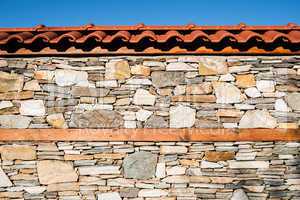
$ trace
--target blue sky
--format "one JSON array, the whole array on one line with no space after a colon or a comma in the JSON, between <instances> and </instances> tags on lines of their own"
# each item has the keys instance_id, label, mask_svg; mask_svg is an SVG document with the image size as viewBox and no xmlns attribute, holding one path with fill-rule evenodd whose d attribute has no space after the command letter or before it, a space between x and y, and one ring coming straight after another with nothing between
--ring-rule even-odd
<instances>
[{"instance_id":1,"label":"blue sky","mask_svg":"<svg viewBox=\"0 0 300 200\"><path fill-rule=\"evenodd\" d=\"M149 25L155 25L159 24L164 25L168 24L173 25L180 25L189 23L193 23L201 25L220 25L237 24L241 22L251 25L260 25L265 24L269 25L280 24L286 24L289 22L300 24L300 0L126 0L30 0L0 0L0 27L28 27L40 24L44 24L48 26L61 26L82 25L90 23L97 25L131 25L143 22Z\"/></svg>"}]
</instances>

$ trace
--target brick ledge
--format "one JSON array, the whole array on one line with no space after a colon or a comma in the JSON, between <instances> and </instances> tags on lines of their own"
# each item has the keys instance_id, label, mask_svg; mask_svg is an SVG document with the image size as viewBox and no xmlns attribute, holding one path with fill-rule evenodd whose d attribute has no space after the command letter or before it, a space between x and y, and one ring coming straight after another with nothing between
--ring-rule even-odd
<instances>
[{"instance_id":1,"label":"brick ledge","mask_svg":"<svg viewBox=\"0 0 300 200\"><path fill-rule=\"evenodd\" d=\"M195 128L191 129L0 129L0 141L300 141L300 129L200 129Z\"/></svg>"}]
</instances>

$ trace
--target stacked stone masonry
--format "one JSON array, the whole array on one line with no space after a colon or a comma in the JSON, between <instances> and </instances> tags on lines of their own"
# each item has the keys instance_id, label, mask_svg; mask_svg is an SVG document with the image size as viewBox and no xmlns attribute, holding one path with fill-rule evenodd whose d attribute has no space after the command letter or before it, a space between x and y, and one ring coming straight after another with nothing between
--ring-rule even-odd
<instances>
[{"instance_id":1,"label":"stacked stone masonry","mask_svg":"<svg viewBox=\"0 0 300 200\"><path fill-rule=\"evenodd\" d=\"M254 56L142 56L107 57L100 57L67 58L57 57L11 58L0 58L0 123L2 128L169 128L286 128L298 128L300 115L300 57L263 56L259 57Z\"/></svg>"},{"instance_id":2,"label":"stacked stone masonry","mask_svg":"<svg viewBox=\"0 0 300 200\"><path fill-rule=\"evenodd\" d=\"M87 199L110 200L196 200L200 199L261 200L289 199L293 200L300 199L300 142L209 142L205 143L197 142L50 142L13 142L13 143L0 143L1 162L0 175L0 199L47 199L76 200Z\"/></svg>"}]
</instances>

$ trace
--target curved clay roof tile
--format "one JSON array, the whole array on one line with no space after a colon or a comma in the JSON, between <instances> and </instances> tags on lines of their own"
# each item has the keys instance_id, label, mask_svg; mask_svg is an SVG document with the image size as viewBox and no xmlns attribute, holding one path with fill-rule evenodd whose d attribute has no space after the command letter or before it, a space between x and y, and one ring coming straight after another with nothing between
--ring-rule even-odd
<instances>
[{"instance_id":1,"label":"curved clay roof tile","mask_svg":"<svg viewBox=\"0 0 300 200\"><path fill-rule=\"evenodd\" d=\"M113 35L109 35L105 37L102 41L104 43L110 43L116 39L120 38L121 39L124 41L129 41L131 36L131 34L127 31L118 31L117 33Z\"/></svg>"},{"instance_id":2,"label":"curved clay roof tile","mask_svg":"<svg viewBox=\"0 0 300 200\"><path fill-rule=\"evenodd\" d=\"M216 43L220 42L225 38L231 38L237 41L238 40L235 35L229 32L224 30L219 30L221 31L218 31L214 34L210 35L209 38L211 42Z\"/></svg>"},{"instance_id":3,"label":"curved clay roof tile","mask_svg":"<svg viewBox=\"0 0 300 200\"><path fill-rule=\"evenodd\" d=\"M272 31L268 31L263 34L263 36L264 42L268 43L272 43L273 42L277 39L280 38L284 38L290 41L289 37L287 37L289 36L285 34L280 32L271 30Z\"/></svg>"},{"instance_id":4,"label":"curved clay roof tile","mask_svg":"<svg viewBox=\"0 0 300 200\"><path fill-rule=\"evenodd\" d=\"M67 41L73 42L77 41L75 40L81 37L83 35L78 31L70 31L72 32L65 33L56 38L55 38L51 40L50 39L50 43L58 43L62 40L66 38L69 40Z\"/></svg>"},{"instance_id":5,"label":"curved clay roof tile","mask_svg":"<svg viewBox=\"0 0 300 200\"><path fill-rule=\"evenodd\" d=\"M83 43L87 41L88 39L93 38L98 42L100 42L105 38L106 34L105 32L101 31L95 31L91 33L89 33L89 34L82 37L76 40L77 43Z\"/></svg>"},{"instance_id":6,"label":"curved clay roof tile","mask_svg":"<svg viewBox=\"0 0 300 200\"><path fill-rule=\"evenodd\" d=\"M156 41L157 38L155 33L152 31L150 31L146 30L148 31L143 31L143 32L139 34L133 35L132 36L130 40L130 43L137 43L144 39L145 38L149 38L150 41Z\"/></svg>"},{"instance_id":7,"label":"curved clay roof tile","mask_svg":"<svg viewBox=\"0 0 300 200\"><path fill-rule=\"evenodd\" d=\"M29 44L34 42L39 39L42 39L43 42L47 43L52 39L57 37L58 35L54 32L43 32L45 33L41 33L37 35L36 35L32 38L28 39L24 41L25 44Z\"/></svg>"},{"instance_id":8,"label":"curved clay roof tile","mask_svg":"<svg viewBox=\"0 0 300 200\"><path fill-rule=\"evenodd\" d=\"M25 40L29 38L32 38L33 36L33 34L29 32L19 32L21 33L17 33L10 35L6 38L0 41L0 44L6 44L12 40L16 40L19 43L23 43L24 41Z\"/></svg>"},{"instance_id":9,"label":"curved clay roof tile","mask_svg":"<svg viewBox=\"0 0 300 200\"><path fill-rule=\"evenodd\" d=\"M162 43L167 42L169 39L174 38L175 38L181 41L184 41L184 36L177 31L174 30L170 30L172 31L169 31L162 35L158 35L157 38L157 42Z\"/></svg>"},{"instance_id":10,"label":"curved clay roof tile","mask_svg":"<svg viewBox=\"0 0 300 200\"><path fill-rule=\"evenodd\" d=\"M246 43L247 42L251 39L256 38L260 38L258 39L263 40L263 36L262 35L255 32L246 30L247 31L243 31L241 32L237 35L236 36L236 37L238 41L238 42L242 43Z\"/></svg>"},{"instance_id":11,"label":"curved clay roof tile","mask_svg":"<svg viewBox=\"0 0 300 200\"><path fill-rule=\"evenodd\" d=\"M208 41L209 40L209 36L204 32L199 30L194 30L196 31L193 31L189 34L185 35L184 40L186 42L190 43L194 41L199 38L205 38L203 39Z\"/></svg>"}]
</instances>

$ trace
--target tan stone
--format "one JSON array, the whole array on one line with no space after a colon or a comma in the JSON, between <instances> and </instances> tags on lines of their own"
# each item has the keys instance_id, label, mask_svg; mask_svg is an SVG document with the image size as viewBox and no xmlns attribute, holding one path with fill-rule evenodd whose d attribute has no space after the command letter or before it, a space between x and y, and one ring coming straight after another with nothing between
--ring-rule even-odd
<instances>
[{"instance_id":1,"label":"tan stone","mask_svg":"<svg viewBox=\"0 0 300 200\"><path fill-rule=\"evenodd\" d=\"M77 181L78 177L78 176L75 170L74 170L72 162L53 160L45 160L41 161L37 161L37 171L40 183L43 184L50 184L57 183L70 182Z\"/></svg>"},{"instance_id":2,"label":"tan stone","mask_svg":"<svg viewBox=\"0 0 300 200\"><path fill-rule=\"evenodd\" d=\"M299 127L297 123L278 123L278 128L289 129L298 129L298 127Z\"/></svg>"},{"instance_id":3,"label":"tan stone","mask_svg":"<svg viewBox=\"0 0 300 200\"><path fill-rule=\"evenodd\" d=\"M53 80L54 76L54 71L42 70L40 71L35 71L34 74L34 78L38 80L45 80L49 81Z\"/></svg>"},{"instance_id":4,"label":"tan stone","mask_svg":"<svg viewBox=\"0 0 300 200\"><path fill-rule=\"evenodd\" d=\"M132 66L131 69L131 74L138 75L149 76L150 74L150 68L142 65L134 65L136 66Z\"/></svg>"},{"instance_id":5,"label":"tan stone","mask_svg":"<svg viewBox=\"0 0 300 200\"><path fill-rule=\"evenodd\" d=\"M187 85L186 89L186 93L189 94L208 94L212 92L212 87L211 83L207 82L199 84L195 84Z\"/></svg>"},{"instance_id":6,"label":"tan stone","mask_svg":"<svg viewBox=\"0 0 300 200\"><path fill-rule=\"evenodd\" d=\"M204 160L210 161L212 162L223 161L230 160L234 159L235 155L235 153L233 152L222 152L212 151L208 151L206 152L205 153Z\"/></svg>"},{"instance_id":7,"label":"tan stone","mask_svg":"<svg viewBox=\"0 0 300 200\"><path fill-rule=\"evenodd\" d=\"M162 182L171 183L176 184L189 183L190 179L190 177L188 176L169 176L167 177L163 179L162 178Z\"/></svg>"},{"instance_id":8,"label":"tan stone","mask_svg":"<svg viewBox=\"0 0 300 200\"><path fill-rule=\"evenodd\" d=\"M128 62L124 60L121 60L117 61L111 61L107 63L106 62L105 79L109 80L111 79L124 80L128 78L130 78L130 70Z\"/></svg>"},{"instance_id":9,"label":"tan stone","mask_svg":"<svg viewBox=\"0 0 300 200\"><path fill-rule=\"evenodd\" d=\"M173 102L198 102L209 103L216 102L216 97L213 95L178 95L176 96L172 96L171 99Z\"/></svg>"},{"instance_id":10,"label":"tan stone","mask_svg":"<svg viewBox=\"0 0 300 200\"><path fill-rule=\"evenodd\" d=\"M18 91L21 91L23 87L24 78L23 75L20 75L12 73L8 73L0 71L0 92Z\"/></svg>"},{"instance_id":11,"label":"tan stone","mask_svg":"<svg viewBox=\"0 0 300 200\"><path fill-rule=\"evenodd\" d=\"M64 117L62 113L53 113L55 114L51 114L46 117L46 119L48 123L49 124L55 128L67 128L67 125L65 121Z\"/></svg>"},{"instance_id":12,"label":"tan stone","mask_svg":"<svg viewBox=\"0 0 300 200\"><path fill-rule=\"evenodd\" d=\"M225 184L232 183L234 179L231 177L210 177L212 183L219 184Z\"/></svg>"},{"instance_id":13,"label":"tan stone","mask_svg":"<svg viewBox=\"0 0 300 200\"><path fill-rule=\"evenodd\" d=\"M34 147L33 146L23 145L5 145L0 148L1 156L2 159L5 160L35 160L36 158L36 151Z\"/></svg>"},{"instance_id":14,"label":"tan stone","mask_svg":"<svg viewBox=\"0 0 300 200\"><path fill-rule=\"evenodd\" d=\"M33 98L34 94L33 91L22 91L20 92L9 92L0 94L0 100L16 100L29 99Z\"/></svg>"},{"instance_id":15,"label":"tan stone","mask_svg":"<svg viewBox=\"0 0 300 200\"><path fill-rule=\"evenodd\" d=\"M210 182L210 178L209 177L199 176L190 176L192 177L188 177L190 178L190 182L193 183L209 183Z\"/></svg>"},{"instance_id":16,"label":"tan stone","mask_svg":"<svg viewBox=\"0 0 300 200\"><path fill-rule=\"evenodd\" d=\"M213 86L217 100L215 101L218 103L222 103L226 104L231 103L238 103L242 101L243 100L242 97L241 92L237 87L232 84L224 82L213 82Z\"/></svg>"},{"instance_id":17,"label":"tan stone","mask_svg":"<svg viewBox=\"0 0 300 200\"><path fill-rule=\"evenodd\" d=\"M51 184L47 186L47 192L51 192L64 191L79 191L79 183L75 183L76 182L72 183L65 183Z\"/></svg>"},{"instance_id":18,"label":"tan stone","mask_svg":"<svg viewBox=\"0 0 300 200\"><path fill-rule=\"evenodd\" d=\"M161 146L160 149L160 153L163 154L182 154L187 153L187 148L183 146Z\"/></svg>"},{"instance_id":19,"label":"tan stone","mask_svg":"<svg viewBox=\"0 0 300 200\"><path fill-rule=\"evenodd\" d=\"M245 75L237 75L236 78L236 83L238 87L242 88L246 88L255 86L256 84L255 78L253 74L247 74Z\"/></svg>"},{"instance_id":20,"label":"tan stone","mask_svg":"<svg viewBox=\"0 0 300 200\"><path fill-rule=\"evenodd\" d=\"M228 70L227 64L224 58L217 58L215 57L213 58L204 57L200 59L199 66L199 74L202 75L210 75L225 74L229 71Z\"/></svg>"},{"instance_id":21,"label":"tan stone","mask_svg":"<svg viewBox=\"0 0 300 200\"><path fill-rule=\"evenodd\" d=\"M242 116L244 112L238 110L232 109L220 109L216 112L216 116L221 117L240 117Z\"/></svg>"},{"instance_id":22,"label":"tan stone","mask_svg":"<svg viewBox=\"0 0 300 200\"><path fill-rule=\"evenodd\" d=\"M94 154L94 158L97 159L121 159L125 157L127 155L124 153L102 153L98 154Z\"/></svg>"},{"instance_id":23,"label":"tan stone","mask_svg":"<svg viewBox=\"0 0 300 200\"><path fill-rule=\"evenodd\" d=\"M181 165L186 166L195 166L195 167L199 166L199 161L195 160L185 159L180 159L179 162Z\"/></svg>"},{"instance_id":24,"label":"tan stone","mask_svg":"<svg viewBox=\"0 0 300 200\"><path fill-rule=\"evenodd\" d=\"M24 86L23 90L36 91L40 91L41 89L41 88L37 80L32 80L27 82L26 82Z\"/></svg>"},{"instance_id":25,"label":"tan stone","mask_svg":"<svg viewBox=\"0 0 300 200\"><path fill-rule=\"evenodd\" d=\"M64 156L64 160L91 160L93 159L93 155L77 155L69 154L65 154Z\"/></svg>"}]
</instances>

